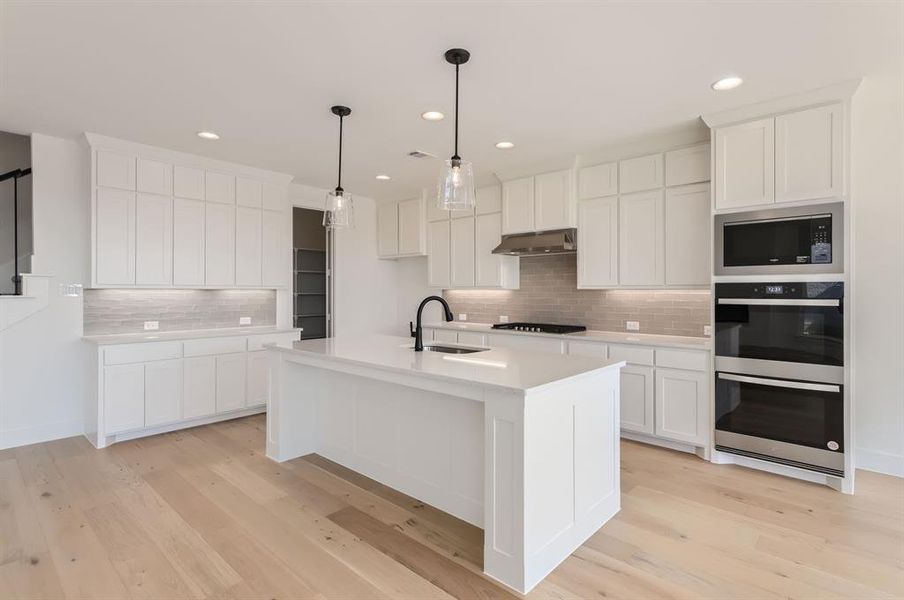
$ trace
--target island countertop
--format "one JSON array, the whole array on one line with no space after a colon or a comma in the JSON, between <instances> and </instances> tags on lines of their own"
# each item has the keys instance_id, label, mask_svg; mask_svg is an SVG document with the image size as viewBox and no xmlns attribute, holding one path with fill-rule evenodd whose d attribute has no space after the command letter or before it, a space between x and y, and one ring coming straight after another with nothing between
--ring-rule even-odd
<instances>
[{"instance_id":1,"label":"island countertop","mask_svg":"<svg viewBox=\"0 0 904 600\"><path fill-rule=\"evenodd\" d=\"M295 342L291 346L282 344L271 346L272 350L316 359L370 367L442 380L469 383L515 391L525 392L549 386L593 372L624 366L624 361L500 348L496 348L469 354L447 354L429 351L414 352L412 339L385 335L376 335L359 338L330 338ZM451 346L458 344L441 344Z\"/></svg>"}]
</instances>

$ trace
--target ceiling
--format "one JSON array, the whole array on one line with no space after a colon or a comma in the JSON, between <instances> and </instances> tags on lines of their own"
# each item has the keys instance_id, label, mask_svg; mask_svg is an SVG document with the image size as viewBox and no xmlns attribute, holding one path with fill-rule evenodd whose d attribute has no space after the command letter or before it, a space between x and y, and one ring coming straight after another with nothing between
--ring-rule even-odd
<instances>
[{"instance_id":1,"label":"ceiling","mask_svg":"<svg viewBox=\"0 0 904 600\"><path fill-rule=\"evenodd\" d=\"M2 1L0 5L0 129L21 133L38 132L71 137L89 131L293 174L299 182L322 187L335 186L338 123L328 107L339 102L354 109L346 122L344 188L351 192L381 199L410 197L435 181L440 162L408 159L406 153L417 148L446 158L452 151L453 68L444 62L443 51L456 46L470 49L473 59L461 69L461 152L484 178L496 172L589 152L638 136L692 125L700 115L867 75L902 70L902 2L470 2L159 2L147 3ZM717 93L708 87L714 80L736 72L746 83L734 91ZM418 116L428 108L445 111L446 121L430 123ZM222 139L213 143L196 138L196 131L218 131ZM496 150L495 141L513 140L514 150ZM375 181L378 172L393 176L390 182Z\"/></svg>"}]
</instances>

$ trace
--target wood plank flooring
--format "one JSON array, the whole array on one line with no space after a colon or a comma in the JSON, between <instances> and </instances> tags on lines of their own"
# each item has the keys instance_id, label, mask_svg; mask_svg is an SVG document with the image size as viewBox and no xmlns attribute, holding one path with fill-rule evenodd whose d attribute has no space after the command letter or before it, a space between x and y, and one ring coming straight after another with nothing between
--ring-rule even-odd
<instances>
[{"instance_id":1,"label":"wood plank flooring","mask_svg":"<svg viewBox=\"0 0 904 600\"><path fill-rule=\"evenodd\" d=\"M0 452L0 598L218 599L449 598L511 599L519 596L482 576L482 531L455 518L316 455L276 465L264 456L264 418L256 416L114 445L97 451L80 437ZM904 480L859 471L857 496L845 496L823 487L737 467L712 465L688 455L625 441L622 445L622 511L530 593L529 598L904 598Z\"/></svg>"}]
</instances>

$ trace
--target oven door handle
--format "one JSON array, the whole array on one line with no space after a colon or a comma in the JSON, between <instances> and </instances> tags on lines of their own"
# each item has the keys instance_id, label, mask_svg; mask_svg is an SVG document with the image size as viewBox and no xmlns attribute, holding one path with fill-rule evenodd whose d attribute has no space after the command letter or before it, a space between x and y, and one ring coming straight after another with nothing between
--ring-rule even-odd
<instances>
[{"instance_id":1,"label":"oven door handle","mask_svg":"<svg viewBox=\"0 0 904 600\"><path fill-rule=\"evenodd\" d=\"M718 298L716 304L727 305L777 305L800 306L834 307L838 307L842 304L840 299L786 299L752 298Z\"/></svg>"},{"instance_id":2,"label":"oven door handle","mask_svg":"<svg viewBox=\"0 0 904 600\"><path fill-rule=\"evenodd\" d=\"M840 393L841 389L840 386L835 385L793 381L770 379L732 374L719 373L718 378L724 380L777 387L805 390Z\"/></svg>"}]
</instances>

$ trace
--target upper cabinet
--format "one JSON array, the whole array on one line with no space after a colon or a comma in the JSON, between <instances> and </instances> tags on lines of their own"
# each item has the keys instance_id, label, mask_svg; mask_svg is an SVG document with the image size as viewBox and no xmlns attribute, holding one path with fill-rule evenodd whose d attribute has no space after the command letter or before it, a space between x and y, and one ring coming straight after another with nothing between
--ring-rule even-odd
<instances>
[{"instance_id":1,"label":"upper cabinet","mask_svg":"<svg viewBox=\"0 0 904 600\"><path fill-rule=\"evenodd\" d=\"M618 178L619 182L619 193L627 193L655 189L663 187L664 183L663 154L653 154L620 161Z\"/></svg>"},{"instance_id":2,"label":"upper cabinet","mask_svg":"<svg viewBox=\"0 0 904 600\"><path fill-rule=\"evenodd\" d=\"M722 209L774 203L774 119L763 119L756 121L720 128L715 131L715 174L716 197L715 208Z\"/></svg>"},{"instance_id":3,"label":"upper cabinet","mask_svg":"<svg viewBox=\"0 0 904 600\"><path fill-rule=\"evenodd\" d=\"M710 181L711 145L707 143L671 151L665 153L665 186L675 186Z\"/></svg>"},{"instance_id":4,"label":"upper cabinet","mask_svg":"<svg viewBox=\"0 0 904 600\"><path fill-rule=\"evenodd\" d=\"M503 182L501 202L503 234L508 234L550 230L575 227L576 215L574 184L574 171L569 169Z\"/></svg>"},{"instance_id":5,"label":"upper cabinet","mask_svg":"<svg viewBox=\"0 0 904 600\"><path fill-rule=\"evenodd\" d=\"M661 190L655 190L619 196L618 213L619 282L623 285L634 286L656 286L665 284L664 221L663 194Z\"/></svg>"},{"instance_id":6,"label":"upper cabinet","mask_svg":"<svg viewBox=\"0 0 904 600\"><path fill-rule=\"evenodd\" d=\"M503 234L521 233L535 231L534 208L534 176L503 182L502 187L502 230Z\"/></svg>"},{"instance_id":7,"label":"upper cabinet","mask_svg":"<svg viewBox=\"0 0 904 600\"><path fill-rule=\"evenodd\" d=\"M395 258L415 256L424 256L427 252L427 242L425 201L423 197L404 201L384 203L377 207L377 249L379 258Z\"/></svg>"},{"instance_id":8,"label":"upper cabinet","mask_svg":"<svg viewBox=\"0 0 904 600\"><path fill-rule=\"evenodd\" d=\"M283 229L288 222L286 192L290 176L237 166L230 172L229 165L191 156L191 164L178 164L187 158L183 154L86 133L92 152L92 287L260 287L275 288L286 287L291 281L290 242ZM207 162L215 169L206 169Z\"/></svg>"},{"instance_id":9,"label":"upper cabinet","mask_svg":"<svg viewBox=\"0 0 904 600\"><path fill-rule=\"evenodd\" d=\"M664 209L665 237L665 284L675 286L696 285L707 285L710 279L710 214L711 198L709 182L670 188L666 188Z\"/></svg>"},{"instance_id":10,"label":"upper cabinet","mask_svg":"<svg viewBox=\"0 0 904 600\"><path fill-rule=\"evenodd\" d=\"M582 200L608 196L618 194L618 163L612 163L604 164L587 167L581 169L579 174L578 191L578 198Z\"/></svg>"},{"instance_id":11,"label":"upper cabinet","mask_svg":"<svg viewBox=\"0 0 904 600\"><path fill-rule=\"evenodd\" d=\"M578 201L578 219L577 288L609 287L618 286L618 198L613 196Z\"/></svg>"},{"instance_id":12,"label":"upper cabinet","mask_svg":"<svg viewBox=\"0 0 904 600\"><path fill-rule=\"evenodd\" d=\"M398 210L398 203L386 203L378 206L377 211L377 248L378 256L382 258L390 258L398 256L399 252L399 233Z\"/></svg>"}]
</instances>

